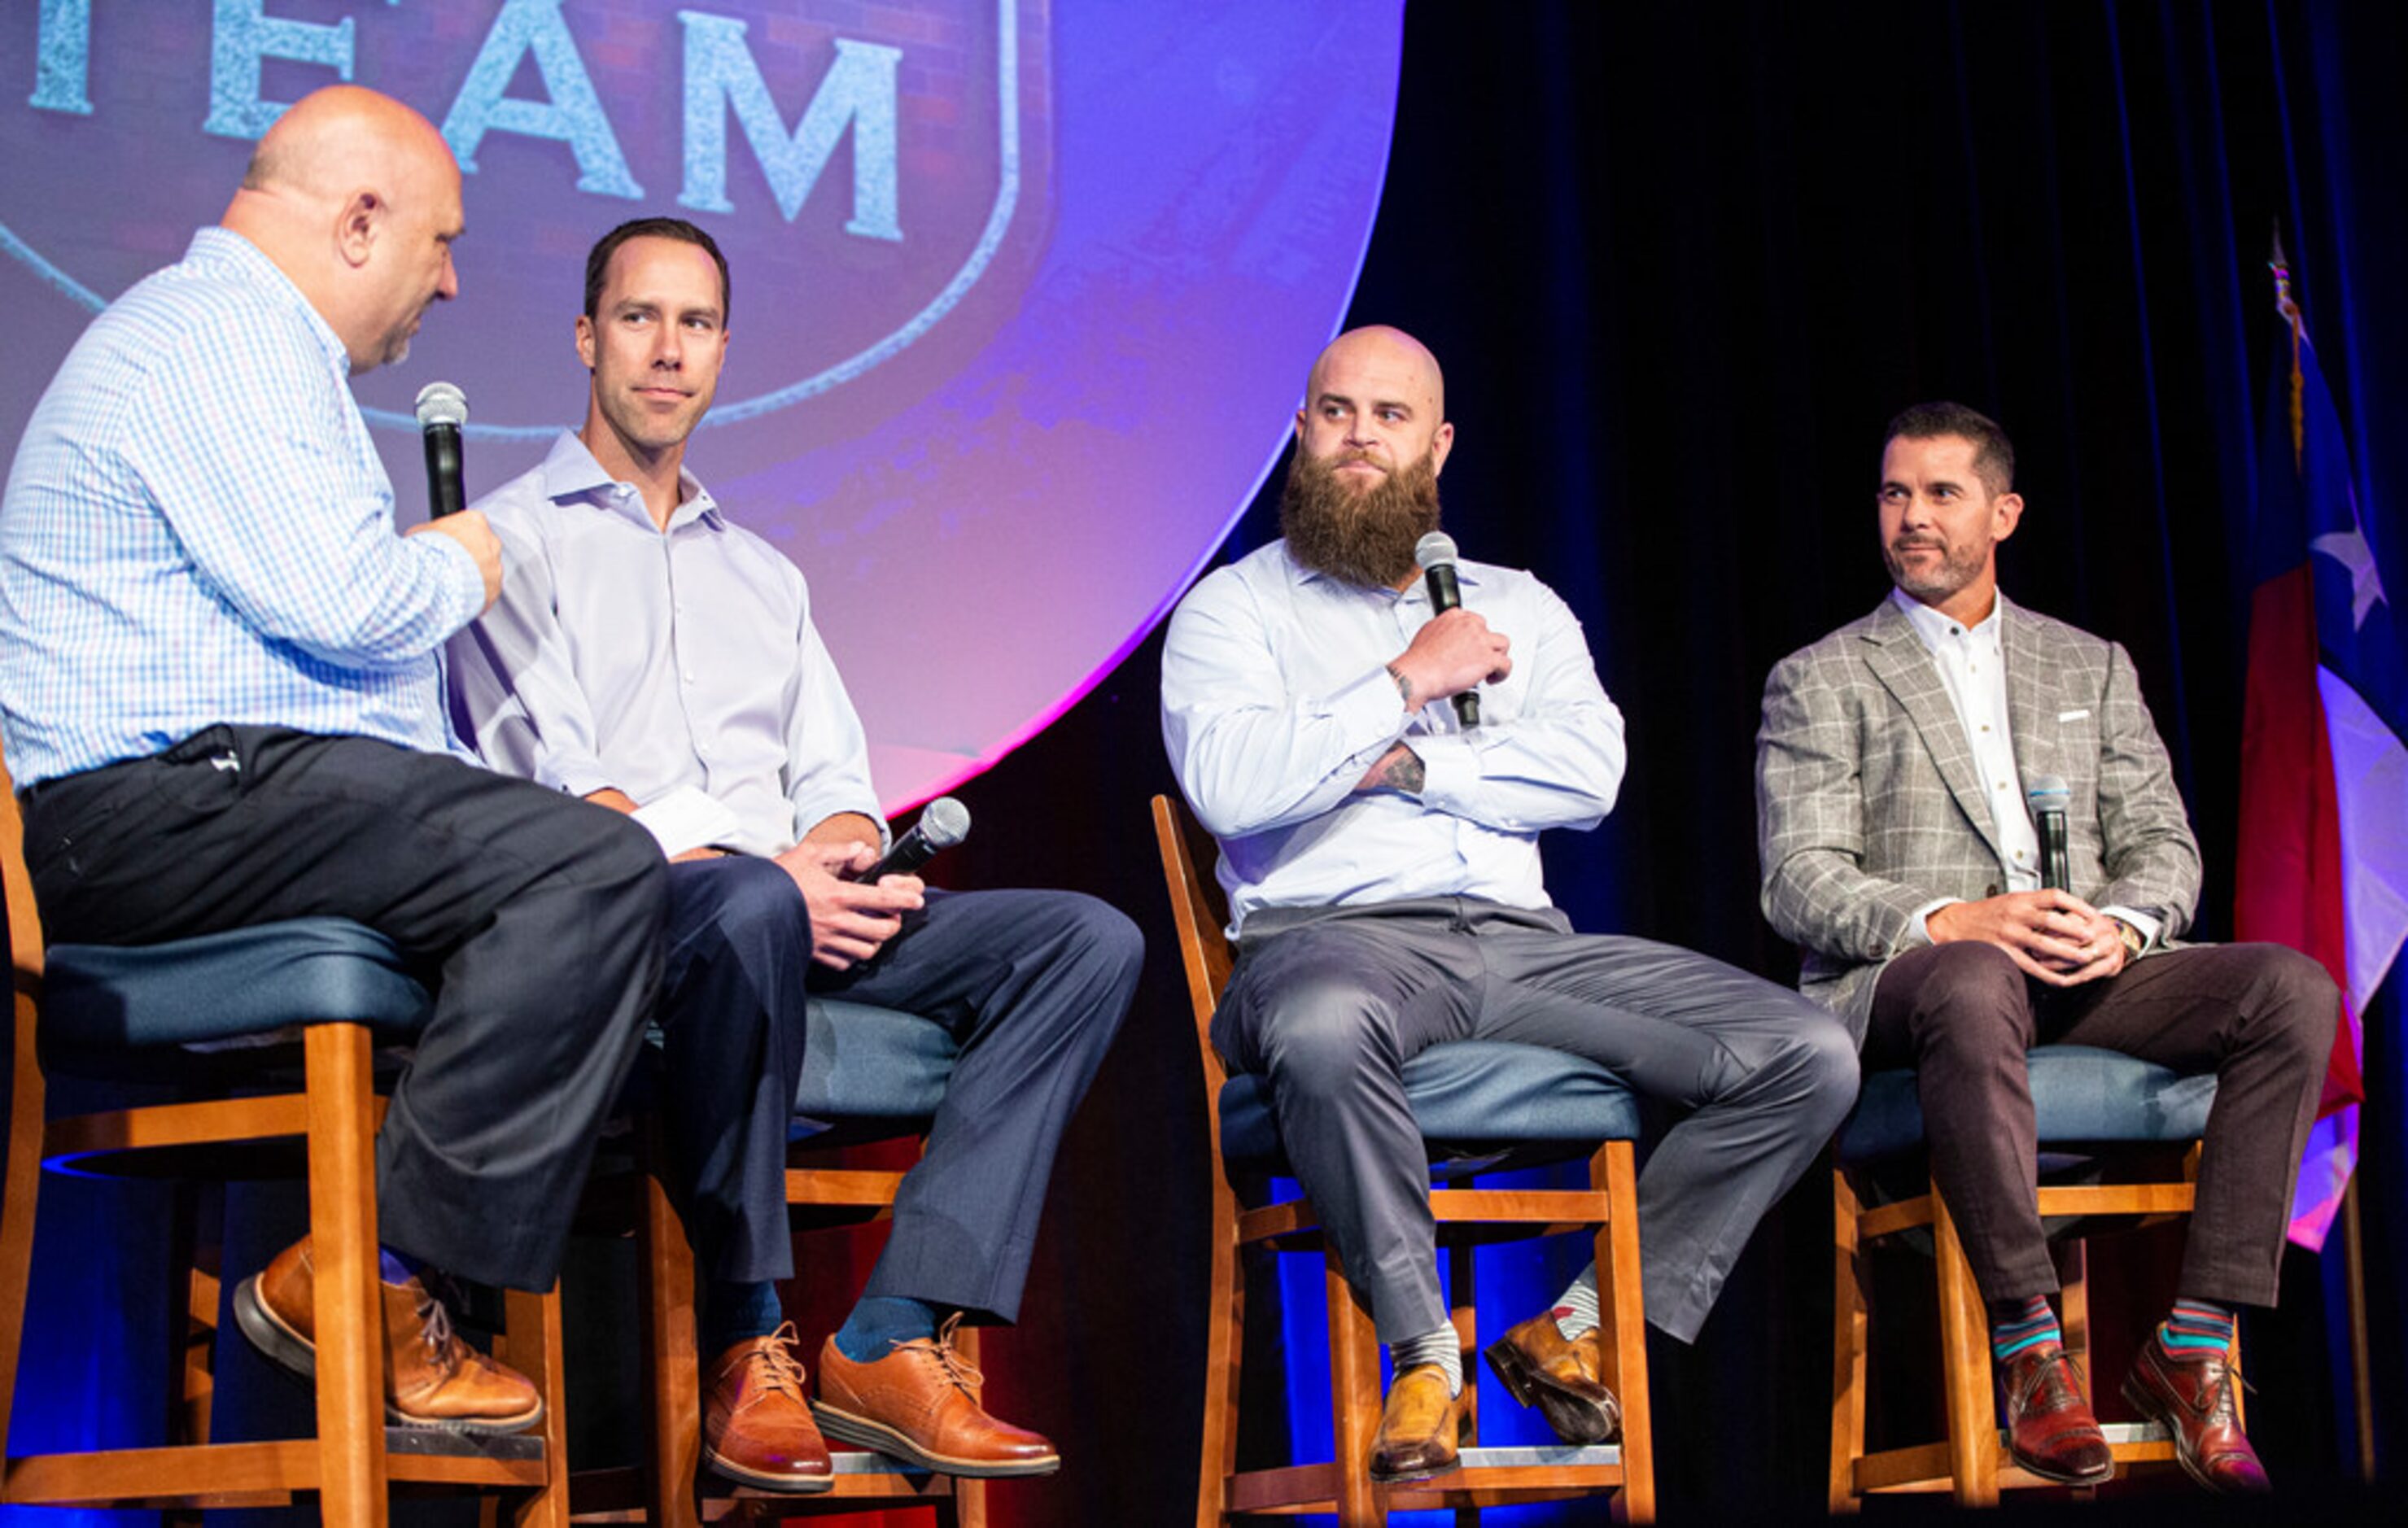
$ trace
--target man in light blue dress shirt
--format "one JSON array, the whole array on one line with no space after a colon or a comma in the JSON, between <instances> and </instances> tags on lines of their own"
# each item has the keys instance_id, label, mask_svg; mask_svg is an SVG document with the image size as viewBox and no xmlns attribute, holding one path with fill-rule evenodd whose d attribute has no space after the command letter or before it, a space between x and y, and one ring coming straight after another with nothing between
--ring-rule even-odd
<instances>
[{"instance_id":1,"label":"man in light blue dress shirt","mask_svg":"<svg viewBox=\"0 0 2408 1528\"><path fill-rule=\"evenodd\" d=\"M346 382L350 374L401 360L425 309L457 291L450 247L464 228L459 173L439 134L408 107L365 90L335 86L294 104L265 136L221 225L197 232L184 259L134 286L81 336L28 424L0 509L0 719L45 933L63 943L147 944L319 914L351 919L383 933L440 988L377 1137L389 1415L454 1428L514 1430L541 1415L534 1388L462 1343L413 1270L419 1262L528 1291L551 1288L598 1129L638 1050L657 974L665 878L644 835L612 815L496 776L450 753L436 654L494 598L501 570L495 539L473 513L394 535L393 493ZM237 1323L270 1357L303 1374L312 1367L314 1264L307 1237L236 1288Z\"/></svg>"},{"instance_id":2,"label":"man in light blue dress shirt","mask_svg":"<svg viewBox=\"0 0 2408 1528\"><path fill-rule=\"evenodd\" d=\"M897 1193L890 1237L859 1304L819 1352L818 1422L827 1433L938 1471L972 1476L1034 1475L1059 1467L1050 1442L985 1413L952 1340L961 1316L1014 1318L1058 1139L1129 1005L1142 951L1135 926L1101 902L1064 892L929 892L912 876L851 879L876 860L884 832L855 712L812 622L805 578L780 551L724 515L683 464L685 441L710 407L728 343L728 270L709 235L681 220L647 218L613 229L591 252L577 346L592 376L587 419L538 466L480 502L504 545L504 597L451 648L455 720L494 766L646 820L672 855L668 949L660 1010L674 1183L704 1275L705 1458L724 1477L775 1491L822 1492L834 1480L773 1280L793 1274L783 1178L788 1122L803 1057L806 992L825 992L924 1016L952 1030L963 1047L924 1153Z\"/></svg>"},{"instance_id":3,"label":"man in light blue dress shirt","mask_svg":"<svg viewBox=\"0 0 2408 1528\"><path fill-rule=\"evenodd\" d=\"M1857 1069L1845 1030L1794 993L1698 954L1633 937L1575 935L1542 887L1537 835L1549 828L1592 829L1612 806L1625 761L1621 717L1600 685L1575 617L1529 573L1460 563L1461 607L1434 617L1412 557L1416 540L1438 524L1437 478L1454 443L1436 360L1408 335L1374 327L1340 336L1313 365L1282 508L1283 539L1204 578L1173 615L1163 664L1165 740L1187 800L1218 840L1240 957L1212 1029L1221 1054L1270 1078L1283 1141L1395 1361L1396 1378L1368 1466L1377 1480L1413 1479L1453 1467L1464 1402L1457 1345L1435 1271L1425 1149L1402 1093L1400 1067L1422 1049L1451 1039L1511 1040L1560 1049L1603 1063L1641 1092L1686 1111L1654 1150L1639 1183L1645 1307L1650 1323L1684 1341L1694 1337L1756 1222L1813 1159L1855 1097ZM1487 1354L1518 1400L1538 1403L1568 1442L1603 1442L1618 1426L1618 1406L1602 1383L1593 1266L1554 1307L1512 1329ZM1481 725L1462 727L1448 697L1477 690Z\"/></svg>"}]
</instances>

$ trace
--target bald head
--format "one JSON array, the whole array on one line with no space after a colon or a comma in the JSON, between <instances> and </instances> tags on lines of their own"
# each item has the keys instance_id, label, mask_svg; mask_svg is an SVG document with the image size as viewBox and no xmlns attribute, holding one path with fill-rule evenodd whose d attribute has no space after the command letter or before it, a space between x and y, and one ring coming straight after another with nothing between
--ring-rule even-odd
<instances>
[{"instance_id":1,"label":"bald head","mask_svg":"<svg viewBox=\"0 0 2408 1528\"><path fill-rule=\"evenodd\" d=\"M1308 401L1320 394L1325 378L1336 367L1351 372L1369 369L1409 386L1417 408L1426 408L1432 425L1444 421L1442 373L1436 357L1422 342L1399 329L1383 325L1369 325L1348 331L1332 341L1317 358L1308 380Z\"/></svg>"},{"instance_id":2,"label":"bald head","mask_svg":"<svg viewBox=\"0 0 2408 1528\"><path fill-rule=\"evenodd\" d=\"M1422 343L1398 329L1369 325L1339 336L1319 355L1309 377L1307 400L1295 420L1299 451L1364 488L1428 456L1433 478L1443 465L1455 433L1444 418L1443 381L1436 358Z\"/></svg>"},{"instance_id":3,"label":"bald head","mask_svg":"<svg viewBox=\"0 0 2408 1528\"><path fill-rule=\"evenodd\" d=\"M444 138L427 119L398 101L365 88L338 84L314 93L288 108L260 140L244 180L222 218L223 226L252 242L294 282L344 343L355 371L401 360L427 306L457 293L449 247L463 230L460 174Z\"/></svg>"}]
</instances>

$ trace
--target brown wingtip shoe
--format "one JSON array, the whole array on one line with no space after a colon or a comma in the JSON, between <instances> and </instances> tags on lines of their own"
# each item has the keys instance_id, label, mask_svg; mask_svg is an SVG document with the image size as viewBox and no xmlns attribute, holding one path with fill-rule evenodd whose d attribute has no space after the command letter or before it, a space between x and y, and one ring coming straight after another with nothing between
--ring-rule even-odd
<instances>
[{"instance_id":1,"label":"brown wingtip shoe","mask_svg":"<svg viewBox=\"0 0 2408 1528\"><path fill-rule=\"evenodd\" d=\"M544 1407L535 1385L523 1375L489 1358L454 1334L443 1305L414 1276L402 1284L380 1283L385 1361L385 1412L392 1422L459 1432L507 1433L523 1430L541 1420ZM265 1270L239 1285L232 1301L237 1324L253 1346L273 1362L306 1380L314 1380L314 1273L309 1238L306 1236L273 1258Z\"/></svg>"},{"instance_id":2,"label":"brown wingtip shoe","mask_svg":"<svg viewBox=\"0 0 2408 1528\"><path fill-rule=\"evenodd\" d=\"M2122 1386L2122 1394L2141 1414L2165 1426L2173 1440L2177 1461L2193 1480L2210 1491L2229 1494L2265 1494L2272 1485L2238 1420L2235 1387L2239 1381L2223 1349L2172 1350L2154 1335L2143 1347Z\"/></svg>"},{"instance_id":3,"label":"brown wingtip shoe","mask_svg":"<svg viewBox=\"0 0 2408 1528\"><path fill-rule=\"evenodd\" d=\"M2016 1353L2005 1361L2002 1377L2006 1392L2009 1449L2015 1463L2030 1473L2053 1481L2076 1485L2095 1485L2113 1478L2114 1461L2084 1390L2082 1377L2060 1343L2042 1340Z\"/></svg>"},{"instance_id":4,"label":"brown wingtip shoe","mask_svg":"<svg viewBox=\"0 0 2408 1528\"><path fill-rule=\"evenodd\" d=\"M1611 1442L1619 1433L1620 1407L1602 1378L1602 1354L1596 1327L1589 1327L1575 1338L1565 1339L1552 1312L1542 1313L1512 1328L1484 1351L1487 1363L1519 1406L1539 1406L1554 1432L1567 1443L1584 1446Z\"/></svg>"},{"instance_id":5,"label":"brown wingtip shoe","mask_svg":"<svg viewBox=\"0 0 2408 1528\"><path fill-rule=\"evenodd\" d=\"M953 1343L961 1317L949 1317L935 1337L896 1343L884 1358L858 1364L844 1356L831 1335L821 1349L815 1413L824 1434L935 1472L968 1478L1007 1478L1052 1474L1061 1466L1058 1453L1046 1438L992 1417L978 1402L983 1376L962 1358Z\"/></svg>"},{"instance_id":6,"label":"brown wingtip shoe","mask_svg":"<svg viewBox=\"0 0 2408 1528\"><path fill-rule=\"evenodd\" d=\"M1411 1366L1392 1382L1368 1465L1370 1479L1382 1483L1417 1480L1455 1469L1458 1462L1458 1440L1468 1391L1450 1394L1445 1372L1435 1364Z\"/></svg>"},{"instance_id":7,"label":"brown wingtip shoe","mask_svg":"<svg viewBox=\"0 0 2408 1528\"><path fill-rule=\"evenodd\" d=\"M834 1487L833 1462L813 1419L804 1390L805 1370L796 1354L796 1328L789 1321L771 1335L749 1339L727 1348L711 1365L707 1375L703 1431L704 1462L719 1474L744 1484L782 1492L820 1492Z\"/></svg>"}]
</instances>

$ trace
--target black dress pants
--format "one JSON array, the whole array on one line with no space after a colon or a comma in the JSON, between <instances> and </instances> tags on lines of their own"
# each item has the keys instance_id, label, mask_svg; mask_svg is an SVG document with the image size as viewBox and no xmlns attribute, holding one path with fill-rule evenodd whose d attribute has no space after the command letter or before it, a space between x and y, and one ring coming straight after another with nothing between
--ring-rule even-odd
<instances>
[{"instance_id":1,"label":"black dress pants","mask_svg":"<svg viewBox=\"0 0 2408 1528\"><path fill-rule=\"evenodd\" d=\"M358 737L316 735L268 726L209 727L159 755L42 782L24 794L27 857L47 934L56 941L136 946L305 916L344 916L379 931L439 978L435 1009L394 1091L376 1148L381 1238L465 1278L536 1291L551 1286L600 1127L639 1045L659 977L666 875L655 843L624 816L439 755Z\"/></svg>"}]
</instances>

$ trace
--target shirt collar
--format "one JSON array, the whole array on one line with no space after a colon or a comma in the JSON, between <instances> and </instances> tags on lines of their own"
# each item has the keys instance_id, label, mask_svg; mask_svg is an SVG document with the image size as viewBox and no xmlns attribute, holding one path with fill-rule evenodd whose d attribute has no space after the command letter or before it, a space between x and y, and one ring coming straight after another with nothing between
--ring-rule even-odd
<instances>
[{"instance_id":1,"label":"shirt collar","mask_svg":"<svg viewBox=\"0 0 2408 1528\"><path fill-rule=\"evenodd\" d=\"M249 291L301 316L340 375L348 378L351 366L348 348L289 276L247 237L230 229L213 225L197 229L185 255L185 264L231 268Z\"/></svg>"},{"instance_id":2,"label":"shirt collar","mask_svg":"<svg viewBox=\"0 0 2408 1528\"><path fill-rule=\"evenodd\" d=\"M2001 636L2002 617L2007 602L2002 593L1995 593L1992 611L1980 623L1965 629L1957 621L1893 587L1890 597L1928 650L1938 653L1942 644L1961 631L1970 637L1996 644Z\"/></svg>"},{"instance_id":3,"label":"shirt collar","mask_svg":"<svg viewBox=\"0 0 2408 1528\"><path fill-rule=\"evenodd\" d=\"M1340 591L1349 591L1367 595L1385 594L1393 599L1408 601L1426 598L1426 580L1417 580L1403 591L1383 591L1348 583L1322 571L1306 567L1288 551L1283 540L1282 554L1287 565L1291 581L1298 586L1320 583ZM1478 564L1459 560L1456 564L1458 584L1464 587L1478 587L1483 581Z\"/></svg>"},{"instance_id":4,"label":"shirt collar","mask_svg":"<svg viewBox=\"0 0 2408 1528\"><path fill-rule=\"evenodd\" d=\"M597 508L627 514L650 529L653 526L649 510L631 487L624 493L614 492L623 486L605 470L574 430L564 430L554 442L541 465L544 493L554 502L584 499ZM670 531L708 515L716 524L720 513L715 502L688 468L680 467L681 503L668 521Z\"/></svg>"}]
</instances>

